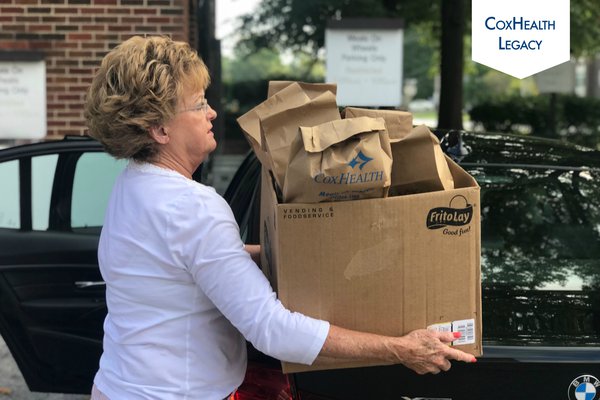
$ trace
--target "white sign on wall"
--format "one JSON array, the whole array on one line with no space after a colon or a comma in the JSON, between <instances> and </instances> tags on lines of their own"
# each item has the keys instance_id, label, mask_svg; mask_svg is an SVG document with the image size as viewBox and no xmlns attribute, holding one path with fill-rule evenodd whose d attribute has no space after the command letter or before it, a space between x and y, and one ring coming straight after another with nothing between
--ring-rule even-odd
<instances>
[{"instance_id":1,"label":"white sign on wall","mask_svg":"<svg viewBox=\"0 0 600 400\"><path fill-rule=\"evenodd\" d=\"M46 122L46 69L44 60L28 61L10 61L0 60L0 139L40 139L45 137L47 129Z\"/></svg>"},{"instance_id":2,"label":"white sign on wall","mask_svg":"<svg viewBox=\"0 0 600 400\"><path fill-rule=\"evenodd\" d=\"M327 28L325 36L326 60L326 81L338 84L336 100L340 106L386 106L399 107L402 103L403 33L401 20L376 20L360 20L357 24L355 20L341 20Z\"/></svg>"}]
</instances>

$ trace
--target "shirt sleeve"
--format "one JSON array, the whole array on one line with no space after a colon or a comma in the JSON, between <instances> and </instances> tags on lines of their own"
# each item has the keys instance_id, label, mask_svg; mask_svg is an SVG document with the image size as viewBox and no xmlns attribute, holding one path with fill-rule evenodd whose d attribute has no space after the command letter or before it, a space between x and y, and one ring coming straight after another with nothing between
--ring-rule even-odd
<instances>
[{"instance_id":1,"label":"shirt sleeve","mask_svg":"<svg viewBox=\"0 0 600 400\"><path fill-rule=\"evenodd\" d=\"M201 289L227 319L260 351L283 361L305 364L312 364L320 351L329 331L329 323L287 310L277 298L267 279L245 250L244 245L240 238L239 229L229 206L219 195L206 188L192 191L191 195L181 199L173 213L169 226L168 240L174 257L188 269Z\"/></svg>"}]
</instances>

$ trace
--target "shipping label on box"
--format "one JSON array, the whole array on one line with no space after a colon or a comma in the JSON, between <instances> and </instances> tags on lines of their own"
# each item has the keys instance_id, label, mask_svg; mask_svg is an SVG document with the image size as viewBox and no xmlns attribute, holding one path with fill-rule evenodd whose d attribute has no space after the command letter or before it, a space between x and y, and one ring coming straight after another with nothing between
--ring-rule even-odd
<instances>
[{"instance_id":1,"label":"shipping label on box","mask_svg":"<svg viewBox=\"0 0 600 400\"><path fill-rule=\"evenodd\" d=\"M475 180L451 160L446 159L456 184L456 189L387 198L313 204L278 204L269 174L263 171L263 182L261 191L261 243L263 250L262 267L284 305L291 310L328 321L341 327L391 336L401 336L413 330L439 324L457 323L455 330L470 330L469 340L453 343L460 349L477 356L481 355L480 213L479 188ZM373 365L372 361L351 361L308 366L283 362L283 372L292 372ZM465 321L472 321L468 328Z\"/></svg>"}]
</instances>

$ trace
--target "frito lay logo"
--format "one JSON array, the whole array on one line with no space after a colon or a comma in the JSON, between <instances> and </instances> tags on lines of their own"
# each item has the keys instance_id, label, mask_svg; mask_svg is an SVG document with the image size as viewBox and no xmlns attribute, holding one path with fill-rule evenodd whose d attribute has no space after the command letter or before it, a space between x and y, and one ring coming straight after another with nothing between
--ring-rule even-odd
<instances>
[{"instance_id":1,"label":"frito lay logo","mask_svg":"<svg viewBox=\"0 0 600 400\"><path fill-rule=\"evenodd\" d=\"M426 221L426 225L428 229L438 229L450 226L463 226L469 224L472 218L473 212L473 205L468 203L466 198L461 195L455 195L450 201L449 207L439 207L431 209L428 213Z\"/></svg>"}]
</instances>

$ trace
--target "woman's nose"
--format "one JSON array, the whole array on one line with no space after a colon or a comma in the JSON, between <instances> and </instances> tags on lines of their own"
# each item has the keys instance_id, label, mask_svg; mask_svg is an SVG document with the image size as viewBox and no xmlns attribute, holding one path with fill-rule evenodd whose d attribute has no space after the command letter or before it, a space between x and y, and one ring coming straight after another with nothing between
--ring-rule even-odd
<instances>
[{"instance_id":1,"label":"woman's nose","mask_svg":"<svg viewBox=\"0 0 600 400\"><path fill-rule=\"evenodd\" d=\"M211 121L217 118L217 113L209 104L208 108L209 107L207 114L209 120Z\"/></svg>"}]
</instances>

